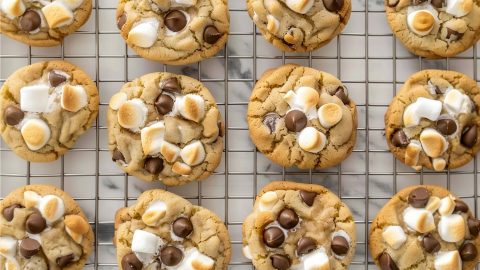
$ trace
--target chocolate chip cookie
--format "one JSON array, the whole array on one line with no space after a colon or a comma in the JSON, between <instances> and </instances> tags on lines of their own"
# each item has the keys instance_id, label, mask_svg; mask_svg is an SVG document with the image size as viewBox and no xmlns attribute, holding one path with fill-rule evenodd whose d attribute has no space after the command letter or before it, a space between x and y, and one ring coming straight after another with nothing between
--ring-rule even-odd
<instances>
[{"instance_id":1,"label":"chocolate chip cookie","mask_svg":"<svg viewBox=\"0 0 480 270\"><path fill-rule=\"evenodd\" d=\"M210 175L219 164L223 151L223 121L214 99L209 90L198 81L190 77L168 73L150 73L125 84L120 91L110 99L108 114L108 126L109 148L112 153L112 159L126 172L146 181L161 181L167 185L181 185L191 181L203 179Z\"/></svg>"},{"instance_id":2,"label":"chocolate chip cookie","mask_svg":"<svg viewBox=\"0 0 480 270\"><path fill-rule=\"evenodd\" d=\"M356 139L357 113L355 104L348 96L347 88L335 77L327 73L310 68L289 64L267 71L256 84L249 101L247 118L251 139L258 149L270 159L284 167L313 168L325 168L337 165L347 157L353 149Z\"/></svg>"},{"instance_id":3,"label":"chocolate chip cookie","mask_svg":"<svg viewBox=\"0 0 480 270\"><path fill-rule=\"evenodd\" d=\"M265 38L269 42L282 51L295 52L306 52L314 50L325 45L342 31L349 19L351 11L351 0L247 0L248 13Z\"/></svg>"},{"instance_id":4,"label":"chocolate chip cookie","mask_svg":"<svg viewBox=\"0 0 480 270\"><path fill-rule=\"evenodd\" d=\"M140 195L136 204L118 211L115 218L115 232L114 243L117 249L117 260L121 270L162 269L184 269L221 270L226 269L231 257L230 239L226 227L219 217L207 209L193 204L175 194L159 189L146 191Z\"/></svg>"},{"instance_id":5,"label":"chocolate chip cookie","mask_svg":"<svg viewBox=\"0 0 480 270\"><path fill-rule=\"evenodd\" d=\"M251 260L256 269L263 270L275 269L279 270L296 269L334 269L338 270L347 269L355 254L356 240L356 231L353 217L348 207L334 194L327 189L319 185L294 183L295 182L273 182L262 188L255 201L253 213L248 216L243 225L243 252L246 257Z\"/></svg>"},{"instance_id":6,"label":"chocolate chip cookie","mask_svg":"<svg viewBox=\"0 0 480 270\"><path fill-rule=\"evenodd\" d=\"M91 252L94 239L92 228L84 214L78 205L69 195L53 186L45 185L27 185L12 192L0 202L0 268L9 270L58 269L83 269L86 261Z\"/></svg>"},{"instance_id":7,"label":"chocolate chip cookie","mask_svg":"<svg viewBox=\"0 0 480 270\"><path fill-rule=\"evenodd\" d=\"M475 44L480 38L480 0L385 0L385 6L388 21L392 30L395 35L405 46L412 53L424 57L431 58L452 57L466 50Z\"/></svg>"},{"instance_id":8,"label":"chocolate chip cookie","mask_svg":"<svg viewBox=\"0 0 480 270\"><path fill-rule=\"evenodd\" d=\"M46 162L56 160L68 150L73 147L78 137L90 128L97 115L99 100L97 88L94 83L84 71L70 63L63 61L48 61L37 63L21 68L12 74L3 85L0 91L0 129L3 140L19 157L34 162Z\"/></svg>"},{"instance_id":9,"label":"chocolate chip cookie","mask_svg":"<svg viewBox=\"0 0 480 270\"><path fill-rule=\"evenodd\" d=\"M480 229L480 222L472 214L467 204L444 188L436 186L412 186L398 192L380 211L372 222L370 233L370 245L371 254L376 264L383 270L408 269L415 270L433 269L438 270L469 270L474 269L479 259L478 252L480 245L480 240L478 236Z\"/></svg>"},{"instance_id":10,"label":"chocolate chip cookie","mask_svg":"<svg viewBox=\"0 0 480 270\"><path fill-rule=\"evenodd\" d=\"M165 64L180 65L194 63L213 56L223 48L228 38L229 28L229 16L227 0L157 0L153 1L135 0L131 1L121 0L117 8L117 25L128 46L141 56L147 59L159 61Z\"/></svg>"},{"instance_id":11,"label":"chocolate chip cookie","mask_svg":"<svg viewBox=\"0 0 480 270\"><path fill-rule=\"evenodd\" d=\"M56 0L50 1L10 0L2 0L0 7L0 32L5 35L16 40L32 46L54 46L58 45L63 41L64 37L74 32L82 26L89 18L92 8L92 0Z\"/></svg>"},{"instance_id":12,"label":"chocolate chip cookie","mask_svg":"<svg viewBox=\"0 0 480 270\"><path fill-rule=\"evenodd\" d=\"M423 167L438 171L460 167L470 161L480 148L478 138L480 122L479 111L480 101L479 88L475 81L463 74L454 71L432 70L425 70L414 74L408 79L391 103L385 115L385 132L389 148L395 157L407 165L419 171Z\"/></svg>"}]
</instances>

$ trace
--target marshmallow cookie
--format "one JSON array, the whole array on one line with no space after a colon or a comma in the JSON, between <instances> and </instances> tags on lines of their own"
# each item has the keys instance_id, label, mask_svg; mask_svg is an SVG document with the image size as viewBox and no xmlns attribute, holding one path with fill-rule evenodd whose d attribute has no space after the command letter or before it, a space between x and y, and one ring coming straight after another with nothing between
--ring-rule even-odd
<instances>
[{"instance_id":1,"label":"marshmallow cookie","mask_svg":"<svg viewBox=\"0 0 480 270\"><path fill-rule=\"evenodd\" d=\"M92 249L92 244L94 240L93 231L80 207L69 195L53 186L45 185L27 185L12 192L0 202L0 269L13 270L23 269L27 270L64 269L74 270L83 268Z\"/></svg>"},{"instance_id":2,"label":"marshmallow cookie","mask_svg":"<svg viewBox=\"0 0 480 270\"><path fill-rule=\"evenodd\" d=\"M400 269L421 270L431 269L440 270L473 270L479 259L478 252L480 245L480 240L478 236L480 229L480 222L472 214L467 204L442 187L436 186L413 186L404 189L397 193L380 211L371 224L369 245L372 257L377 265L383 270L396 270Z\"/></svg>"},{"instance_id":3,"label":"marshmallow cookie","mask_svg":"<svg viewBox=\"0 0 480 270\"><path fill-rule=\"evenodd\" d=\"M423 167L437 171L459 167L469 162L480 148L478 137L480 122L479 112L480 102L479 88L475 81L460 73L452 71L434 70L424 70L413 75L408 79L391 103L385 115L385 129L388 146L395 157L407 165L417 170Z\"/></svg>"},{"instance_id":4,"label":"marshmallow cookie","mask_svg":"<svg viewBox=\"0 0 480 270\"><path fill-rule=\"evenodd\" d=\"M146 191L140 195L136 204L129 207L118 210L115 219L115 229L114 244L117 249L117 260L121 270L162 269L172 270L176 269L187 270L221 270L226 269L231 257L230 239L226 227L221 219L208 209L192 204L178 195L159 189Z\"/></svg>"},{"instance_id":5,"label":"marshmallow cookie","mask_svg":"<svg viewBox=\"0 0 480 270\"><path fill-rule=\"evenodd\" d=\"M293 52L306 52L314 50L325 45L338 35L343 29L348 22L351 12L351 0L247 0L248 13L265 38L272 44L282 51Z\"/></svg>"},{"instance_id":6,"label":"marshmallow cookie","mask_svg":"<svg viewBox=\"0 0 480 270\"><path fill-rule=\"evenodd\" d=\"M16 40L32 46L55 46L61 43L64 37L74 32L82 26L89 18L92 8L92 0L0 0L0 32Z\"/></svg>"},{"instance_id":7,"label":"marshmallow cookie","mask_svg":"<svg viewBox=\"0 0 480 270\"><path fill-rule=\"evenodd\" d=\"M252 213L246 218L243 227L243 252L246 257L251 260L256 269L263 270L275 269L280 270L294 269L299 270L315 270L319 269L326 270L330 269L335 270L347 269L355 254L356 240L356 231L353 217L347 205L341 202L339 198L327 189L319 185L284 182L273 182L264 187L257 196Z\"/></svg>"},{"instance_id":8,"label":"marshmallow cookie","mask_svg":"<svg viewBox=\"0 0 480 270\"><path fill-rule=\"evenodd\" d=\"M213 56L223 48L228 38L229 26L229 16L227 0L133 0L129 1L121 0L117 8L117 25L128 46L141 56L147 59L159 61L165 64L180 65L194 63Z\"/></svg>"},{"instance_id":9,"label":"marshmallow cookie","mask_svg":"<svg viewBox=\"0 0 480 270\"><path fill-rule=\"evenodd\" d=\"M387 18L391 28L396 37L403 43L410 52L417 55L429 58L437 58L454 56L468 49L480 39L480 0L385 0Z\"/></svg>"},{"instance_id":10,"label":"marshmallow cookie","mask_svg":"<svg viewBox=\"0 0 480 270\"><path fill-rule=\"evenodd\" d=\"M357 113L355 103L349 99L346 87L336 78L330 74L306 67L288 64L276 69L268 70L256 84L249 101L247 119L251 138L257 149L273 161L285 167L296 167L304 169L324 168L336 165L346 158L351 152L355 144L356 139Z\"/></svg>"},{"instance_id":11,"label":"marshmallow cookie","mask_svg":"<svg viewBox=\"0 0 480 270\"><path fill-rule=\"evenodd\" d=\"M0 91L0 127L2 138L17 155L24 159L35 162L46 162L56 160L74 145L79 136L90 128L97 115L99 99L96 86L86 73L70 63L63 61L48 61L36 63L22 68L11 75L3 85Z\"/></svg>"},{"instance_id":12,"label":"marshmallow cookie","mask_svg":"<svg viewBox=\"0 0 480 270\"><path fill-rule=\"evenodd\" d=\"M124 85L120 91L112 97L109 104L108 119L109 148L112 153L112 159L126 172L146 181L161 181L167 185L181 185L196 180L201 180L210 175L219 164L223 151L223 121L214 99L207 88L198 81L190 77L168 73L150 73Z\"/></svg>"}]
</instances>

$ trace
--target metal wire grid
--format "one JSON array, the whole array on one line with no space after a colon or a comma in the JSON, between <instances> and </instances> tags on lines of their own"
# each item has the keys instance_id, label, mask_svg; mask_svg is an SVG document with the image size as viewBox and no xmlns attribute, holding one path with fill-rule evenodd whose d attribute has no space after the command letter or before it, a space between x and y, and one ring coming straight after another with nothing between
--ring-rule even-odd
<instances>
[{"instance_id":1,"label":"metal wire grid","mask_svg":"<svg viewBox=\"0 0 480 270\"><path fill-rule=\"evenodd\" d=\"M419 176L419 183L424 183L426 176L446 175L446 188L452 188L452 176L473 175L473 194L463 196L474 208L474 212L478 215L478 180L477 157L473 163L473 169L449 171L444 173L403 171L398 168L397 162L393 159L393 172L371 172L370 167L373 163L370 157L378 153L389 153L386 149L370 149L370 134L374 132L382 132L383 128L370 126L370 114L373 108L386 108L388 103L377 104L369 101L370 85L369 73L373 68L369 60L393 60L393 80L375 81L375 83L392 84L392 96L403 81L397 80L397 60L407 60L418 59L418 70L426 66L432 66L432 62L416 56L397 56L397 44L392 34L369 34L370 15L384 12L370 7L374 1L361 1L360 8L353 10L353 14L364 16L365 33L343 33L336 43L337 57L316 56L311 53L302 55L288 55L284 53L280 56L263 55L257 45L259 39L263 39L252 22L251 32L231 32L230 36L252 36L253 44L253 55L229 55L228 44L222 55L214 57L223 60L224 70L223 79L201 77L202 63L196 65L198 79L203 82L215 82L224 83L224 92L225 102L218 102L219 107L224 107L223 113L226 131L224 157L224 167L220 166L213 175L224 176L224 194L219 196L206 195L202 192L203 184L197 183L197 196L184 196L202 205L204 200L224 201L224 220L232 234L233 257L229 269L250 269L254 268L241 255L241 239L238 232L242 222L231 220L229 212L238 211L232 203L233 200L246 200L253 201L255 195L264 183L272 179L294 180L301 178L306 182L323 184L331 188L348 204L353 208L353 202L363 201L364 213L354 218L358 228L357 254L349 269L374 269L373 263L369 255L367 243L368 235L368 225L378 209L391 196L382 196L370 195L370 177L381 176L393 176L393 184L391 189L387 188L391 194L397 193L397 187L402 185L400 177ZM281 60L281 63L307 61L310 67L314 60L336 60L338 77L342 79L342 60L364 59L365 80L342 80L346 83L364 84L365 90L365 103L357 101L358 108L364 111L364 127L359 127L357 132L365 134L363 149L355 149L354 153L364 154L364 173L344 171L341 164L332 171L292 171L282 168L278 171L259 171L258 165L261 154L255 149L229 149L229 132L246 131L246 127L229 125L229 106L247 106L247 102L229 102L229 93L236 90L228 85L233 82L255 83L257 78L258 62L262 60ZM31 163L27 162L24 174L5 173L5 169L1 167L1 178L26 178L26 184L30 184L33 178L55 177L61 180L57 184L64 190L66 177L95 177L94 191L91 197L73 197L78 201L94 201L94 214L91 224L95 229L95 251L86 267L90 269L116 269L116 261L108 262L100 261L103 251L114 248L109 240L113 230L112 217L110 221L100 221L100 205L102 201L120 201L125 207L137 198L129 193L129 183L136 180L126 174L100 173L100 154L109 150L100 147L100 133L107 127L100 125L98 118L94 127L95 135L95 148L74 148L71 152L91 151L95 152L95 168L89 173L65 173L65 156L60 159L60 173L35 174L31 173ZM1 49L2 69L6 64L8 58L26 58L29 64L44 58L59 58L64 59L89 58L95 60L95 80L98 85L111 82L122 83L129 80L129 59L139 57L126 52L122 55L109 55L108 58L124 58L124 77L113 80L101 80L99 75L101 56L99 52L100 34L117 35L118 31L99 31L100 12L106 10L114 11L113 6L107 7L102 6L109 0L97 0L92 14L94 22L94 31L79 31L75 34L94 34L95 55L66 55L64 44L59 48L61 56L33 54L30 46L27 55L9 53ZM100 187L100 176L123 176L124 196L111 197L103 196ZM392 37L392 57L369 57L369 37ZM342 37L361 37L365 39L365 57L342 57ZM234 176L253 176L252 196L230 195L230 178ZM235 58L253 60L252 78L229 78L229 68L232 64L230 60ZM253 171L231 171L229 156L233 153L253 153ZM341 179L347 176L364 176L363 195L343 195L351 186L345 187ZM475 45L472 56L460 56L453 59L473 60L473 70L474 78L478 82L479 61L477 57L478 51ZM238 9L238 0L230 0L231 14L247 12L244 7ZM434 66L450 69L450 59L435 61ZM0 184L0 193L3 197L7 193L6 184L3 180ZM338 177L338 181L332 185L328 179L329 175ZM2 146L0 153L11 151L6 146ZM164 66L159 70L167 71L170 67ZM101 106L108 107L108 102L101 102ZM5 77L0 79L0 83L5 82ZM3 36L0 44L5 44ZM0 165L7 163L4 159ZM454 184L461 185L457 180ZM155 187L165 187L160 184Z\"/></svg>"}]
</instances>

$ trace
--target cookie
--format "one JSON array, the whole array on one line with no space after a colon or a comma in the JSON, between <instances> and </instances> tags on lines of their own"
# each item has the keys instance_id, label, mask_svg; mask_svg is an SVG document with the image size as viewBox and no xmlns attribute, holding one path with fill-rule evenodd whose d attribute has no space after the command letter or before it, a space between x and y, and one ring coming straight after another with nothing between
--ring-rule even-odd
<instances>
[{"instance_id":1,"label":"cookie","mask_svg":"<svg viewBox=\"0 0 480 270\"><path fill-rule=\"evenodd\" d=\"M80 207L70 196L63 191L53 186L45 185L27 185L13 191L0 202L0 268L9 270L32 269L67 269L71 270L83 268L91 252L94 239L93 231Z\"/></svg>"},{"instance_id":2,"label":"cookie","mask_svg":"<svg viewBox=\"0 0 480 270\"><path fill-rule=\"evenodd\" d=\"M66 36L74 32L87 22L92 9L92 0L64 0L42 1L14 0L3 0L0 6L0 32L9 37L29 45L42 47L59 45Z\"/></svg>"},{"instance_id":3,"label":"cookie","mask_svg":"<svg viewBox=\"0 0 480 270\"><path fill-rule=\"evenodd\" d=\"M372 257L377 265L383 270L406 269L467 270L474 269L479 259L478 252L480 245L480 240L478 236L480 228L480 222L473 215L466 203L442 187L422 185L405 188L396 194L380 211L371 224L369 245Z\"/></svg>"},{"instance_id":4,"label":"cookie","mask_svg":"<svg viewBox=\"0 0 480 270\"><path fill-rule=\"evenodd\" d=\"M153 1L135 0L129 1L123 0L118 3L116 16L118 27L122 36L126 41L127 45L144 58L172 65L181 65L194 63L213 56L223 48L228 38L229 28L229 16L227 0L157 0Z\"/></svg>"},{"instance_id":5,"label":"cookie","mask_svg":"<svg viewBox=\"0 0 480 270\"><path fill-rule=\"evenodd\" d=\"M118 210L115 217L115 229L114 244L117 249L117 260L121 270L160 269L191 269L214 270L226 269L231 257L230 239L226 227L217 215L205 208L195 205L175 194L159 189L145 191L140 195L135 205Z\"/></svg>"},{"instance_id":6,"label":"cookie","mask_svg":"<svg viewBox=\"0 0 480 270\"><path fill-rule=\"evenodd\" d=\"M327 73L310 68L290 64L266 71L255 86L249 101L247 117L250 136L257 149L274 162L286 167L296 167L304 169L325 168L337 165L352 152L356 139L357 113L355 104L348 96L347 88L337 78Z\"/></svg>"},{"instance_id":7,"label":"cookie","mask_svg":"<svg viewBox=\"0 0 480 270\"><path fill-rule=\"evenodd\" d=\"M246 257L251 260L256 269L263 270L278 269L276 270L299 269L311 270L316 269L347 269L355 254L356 240L356 231L353 217L348 207L334 194L327 189L319 185L280 181L268 184L258 194L254 205L253 212L246 219L242 227L243 243L243 252Z\"/></svg>"},{"instance_id":8,"label":"cookie","mask_svg":"<svg viewBox=\"0 0 480 270\"><path fill-rule=\"evenodd\" d=\"M388 22L394 34L404 45L411 53L428 58L433 58L452 57L472 47L480 38L480 0L385 0L385 5Z\"/></svg>"},{"instance_id":9,"label":"cookie","mask_svg":"<svg viewBox=\"0 0 480 270\"><path fill-rule=\"evenodd\" d=\"M417 170L424 168L432 169L438 171L460 167L469 162L480 148L478 138L480 122L479 111L480 101L479 88L475 81L463 74L454 71L432 70L425 70L414 74L408 79L392 101L385 115L385 134L389 148L397 159Z\"/></svg>"},{"instance_id":10,"label":"cookie","mask_svg":"<svg viewBox=\"0 0 480 270\"><path fill-rule=\"evenodd\" d=\"M247 8L250 16L266 40L282 51L291 52L306 52L314 50L325 45L333 39L343 30L349 19L351 12L351 0L247 0Z\"/></svg>"},{"instance_id":11,"label":"cookie","mask_svg":"<svg viewBox=\"0 0 480 270\"><path fill-rule=\"evenodd\" d=\"M223 153L223 139L224 131L222 118L213 97L207 88L198 81L190 77L168 73L150 73L125 84L120 91L110 99L108 114L108 126L109 148L112 153L112 159L126 172L146 181L160 181L167 185L181 185L196 180L201 180L210 175L219 164Z\"/></svg>"},{"instance_id":12,"label":"cookie","mask_svg":"<svg viewBox=\"0 0 480 270\"><path fill-rule=\"evenodd\" d=\"M94 83L84 71L74 65L64 61L48 61L37 63L21 68L12 74L3 85L0 91L0 129L3 140L17 155L26 160L34 162L46 162L56 160L72 147L80 135L90 128L97 115L99 100L97 88Z\"/></svg>"}]
</instances>

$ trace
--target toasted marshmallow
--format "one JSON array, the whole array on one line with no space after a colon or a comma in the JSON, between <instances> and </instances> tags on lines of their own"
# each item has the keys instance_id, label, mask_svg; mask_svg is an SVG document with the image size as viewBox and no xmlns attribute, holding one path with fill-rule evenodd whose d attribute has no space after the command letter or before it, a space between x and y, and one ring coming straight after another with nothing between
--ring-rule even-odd
<instances>
[{"instance_id":1,"label":"toasted marshmallow","mask_svg":"<svg viewBox=\"0 0 480 270\"><path fill-rule=\"evenodd\" d=\"M172 4L175 4L185 6L191 6L196 5L197 1L198 0L172 0Z\"/></svg>"},{"instance_id":2,"label":"toasted marshmallow","mask_svg":"<svg viewBox=\"0 0 480 270\"><path fill-rule=\"evenodd\" d=\"M441 201L439 197L434 196L430 196L429 200L428 201L426 207L425 205L425 209L433 213L437 210L440 206Z\"/></svg>"},{"instance_id":3,"label":"toasted marshmallow","mask_svg":"<svg viewBox=\"0 0 480 270\"><path fill-rule=\"evenodd\" d=\"M301 14L305 14L313 7L314 1L315 0L286 0L286 3L289 8L294 11Z\"/></svg>"},{"instance_id":4,"label":"toasted marshmallow","mask_svg":"<svg viewBox=\"0 0 480 270\"><path fill-rule=\"evenodd\" d=\"M188 165L184 163L176 161L172 166L172 172L173 172L180 175L187 175L191 174L192 170L192 168Z\"/></svg>"},{"instance_id":5,"label":"toasted marshmallow","mask_svg":"<svg viewBox=\"0 0 480 270\"><path fill-rule=\"evenodd\" d=\"M431 212L425 209L419 208L409 207L404 210L403 215L403 219L409 228L415 231L422 233L426 233L431 231L435 229L435 224L433 216Z\"/></svg>"},{"instance_id":6,"label":"toasted marshmallow","mask_svg":"<svg viewBox=\"0 0 480 270\"><path fill-rule=\"evenodd\" d=\"M42 197L37 193L33 191L25 191L23 195L24 197L24 205L27 209L30 208L37 207L37 206L40 201Z\"/></svg>"},{"instance_id":7,"label":"toasted marshmallow","mask_svg":"<svg viewBox=\"0 0 480 270\"><path fill-rule=\"evenodd\" d=\"M17 260L13 257L8 257L5 264L5 270L20 270L21 268Z\"/></svg>"},{"instance_id":8,"label":"toasted marshmallow","mask_svg":"<svg viewBox=\"0 0 480 270\"><path fill-rule=\"evenodd\" d=\"M394 249L398 249L406 242L407 238L407 237L401 226L389 226L384 229L382 236L384 240L388 245Z\"/></svg>"},{"instance_id":9,"label":"toasted marshmallow","mask_svg":"<svg viewBox=\"0 0 480 270\"><path fill-rule=\"evenodd\" d=\"M24 4L23 0L2 0L1 5L1 10L6 14L8 18L13 19L20 16L25 12L26 8L25 4Z\"/></svg>"},{"instance_id":10,"label":"toasted marshmallow","mask_svg":"<svg viewBox=\"0 0 480 270\"><path fill-rule=\"evenodd\" d=\"M319 103L320 97L318 93L314 88L302 86L294 91L290 90L284 95L284 99L289 105L291 109L297 109L304 112L309 120L314 119L318 117L316 109L317 104Z\"/></svg>"},{"instance_id":11,"label":"toasted marshmallow","mask_svg":"<svg viewBox=\"0 0 480 270\"><path fill-rule=\"evenodd\" d=\"M200 164L205 159L206 155L205 150L202 143L201 142L197 140L187 145L181 150L180 155L183 161L187 164L191 166L194 166Z\"/></svg>"},{"instance_id":12,"label":"toasted marshmallow","mask_svg":"<svg viewBox=\"0 0 480 270\"><path fill-rule=\"evenodd\" d=\"M416 140L411 140L406 149L405 154L405 164L409 166L416 166L418 162L420 153L422 151L422 147L420 142Z\"/></svg>"},{"instance_id":13,"label":"toasted marshmallow","mask_svg":"<svg viewBox=\"0 0 480 270\"><path fill-rule=\"evenodd\" d=\"M438 210L439 214L440 214L443 216L447 216L452 214L454 210L455 207L455 203L453 199L449 196L448 196L446 197L445 197L440 200L440 204Z\"/></svg>"},{"instance_id":14,"label":"toasted marshmallow","mask_svg":"<svg viewBox=\"0 0 480 270\"><path fill-rule=\"evenodd\" d=\"M440 115L442 108L442 102L437 100L428 99L426 98L420 97L413 103L408 106L407 107L404 112L403 119L404 125L407 127L412 127L418 125L420 122L421 118L426 118L432 121L436 121Z\"/></svg>"},{"instance_id":15,"label":"toasted marshmallow","mask_svg":"<svg viewBox=\"0 0 480 270\"><path fill-rule=\"evenodd\" d=\"M456 250L452 251L444 252L440 252L435 256L434 263L435 270L461 270L462 268L462 261L459 252Z\"/></svg>"},{"instance_id":16,"label":"toasted marshmallow","mask_svg":"<svg viewBox=\"0 0 480 270\"><path fill-rule=\"evenodd\" d=\"M123 127L131 130L136 132L145 125L145 120L146 122L148 110L144 102L140 99L134 99L127 101L119 107L117 118L118 116L118 123Z\"/></svg>"},{"instance_id":17,"label":"toasted marshmallow","mask_svg":"<svg viewBox=\"0 0 480 270\"><path fill-rule=\"evenodd\" d=\"M265 193L259 198L259 210L263 212L263 211L267 211L271 210L278 201L279 199L277 193L273 191L269 191Z\"/></svg>"},{"instance_id":18,"label":"toasted marshmallow","mask_svg":"<svg viewBox=\"0 0 480 270\"><path fill-rule=\"evenodd\" d=\"M0 255L2 255L6 257L14 257L16 253L17 246L17 242L19 242L14 238L10 236L4 236L0 237Z\"/></svg>"},{"instance_id":19,"label":"toasted marshmallow","mask_svg":"<svg viewBox=\"0 0 480 270\"><path fill-rule=\"evenodd\" d=\"M150 204L142 216L142 220L146 225L151 226L158 226L160 220L166 215L167 207L166 203L162 201L155 201L151 203Z\"/></svg>"},{"instance_id":20,"label":"toasted marshmallow","mask_svg":"<svg viewBox=\"0 0 480 270\"><path fill-rule=\"evenodd\" d=\"M436 14L433 14L432 10L423 9L421 10L410 11L407 17L407 23L410 30L416 34L421 36L425 36L429 34L433 29L435 25L435 18Z\"/></svg>"},{"instance_id":21,"label":"toasted marshmallow","mask_svg":"<svg viewBox=\"0 0 480 270\"><path fill-rule=\"evenodd\" d=\"M306 151L313 153L317 153L324 149L327 143L327 139L325 135L326 134L324 134L313 127L305 127L300 133L297 137L298 143L301 148Z\"/></svg>"},{"instance_id":22,"label":"toasted marshmallow","mask_svg":"<svg viewBox=\"0 0 480 270\"><path fill-rule=\"evenodd\" d=\"M63 216L65 212L65 208L63 200L59 197L54 195L47 195L43 197L42 198L39 203L38 208L41 214L49 224L52 224Z\"/></svg>"},{"instance_id":23,"label":"toasted marshmallow","mask_svg":"<svg viewBox=\"0 0 480 270\"><path fill-rule=\"evenodd\" d=\"M164 122L161 121L144 128L141 131L141 142L143 151L145 155L152 155L161 152L162 146L164 142L165 128Z\"/></svg>"},{"instance_id":24,"label":"toasted marshmallow","mask_svg":"<svg viewBox=\"0 0 480 270\"><path fill-rule=\"evenodd\" d=\"M178 267L177 269L180 270L210 270L214 269L215 263L215 261L211 258L199 252L197 248L196 249L195 247L190 249L185 252L185 257L184 259Z\"/></svg>"},{"instance_id":25,"label":"toasted marshmallow","mask_svg":"<svg viewBox=\"0 0 480 270\"><path fill-rule=\"evenodd\" d=\"M20 90L20 106L22 111L31 112L44 112L47 106L49 97L49 86L45 84L36 84L38 85L33 85L22 87Z\"/></svg>"},{"instance_id":26,"label":"toasted marshmallow","mask_svg":"<svg viewBox=\"0 0 480 270\"><path fill-rule=\"evenodd\" d=\"M140 230L136 229L133 236L131 248L133 252L143 253L150 254L155 254L163 243L162 239L156 235L152 233L142 230Z\"/></svg>"},{"instance_id":27,"label":"toasted marshmallow","mask_svg":"<svg viewBox=\"0 0 480 270\"><path fill-rule=\"evenodd\" d=\"M69 25L74 21L74 15L72 11L68 8L60 1L53 1L41 9L49 27L52 28L57 28Z\"/></svg>"},{"instance_id":28,"label":"toasted marshmallow","mask_svg":"<svg viewBox=\"0 0 480 270\"><path fill-rule=\"evenodd\" d=\"M166 141L164 141L161 146L160 151L161 154L167 162L172 163L177 160L181 152L181 149L177 146Z\"/></svg>"},{"instance_id":29,"label":"toasted marshmallow","mask_svg":"<svg viewBox=\"0 0 480 270\"><path fill-rule=\"evenodd\" d=\"M242 246L244 247L242 248L243 254L247 259L252 260L253 256L252 258L251 250L248 245L244 245L246 246Z\"/></svg>"},{"instance_id":30,"label":"toasted marshmallow","mask_svg":"<svg viewBox=\"0 0 480 270\"><path fill-rule=\"evenodd\" d=\"M425 128L420 135L420 141L422 145L423 150L429 157L436 158L440 156L447 150L448 146L448 141L436 130L432 128Z\"/></svg>"},{"instance_id":31,"label":"toasted marshmallow","mask_svg":"<svg viewBox=\"0 0 480 270\"><path fill-rule=\"evenodd\" d=\"M159 21L155 18L146 18L148 19L143 19L131 29L128 35L127 41L136 46L143 48L149 48L154 45L157 40L158 36Z\"/></svg>"},{"instance_id":32,"label":"toasted marshmallow","mask_svg":"<svg viewBox=\"0 0 480 270\"><path fill-rule=\"evenodd\" d=\"M61 2L67 7L71 10L73 11L74 10L80 6L81 6L84 1L85 0L55 0Z\"/></svg>"},{"instance_id":33,"label":"toasted marshmallow","mask_svg":"<svg viewBox=\"0 0 480 270\"><path fill-rule=\"evenodd\" d=\"M87 100L87 95L84 88L80 85L76 86L72 86L67 84L63 86L63 89L61 97L61 107L66 110L72 112L76 112L87 105L88 101Z\"/></svg>"},{"instance_id":34,"label":"toasted marshmallow","mask_svg":"<svg viewBox=\"0 0 480 270\"><path fill-rule=\"evenodd\" d=\"M342 119L342 115L343 113L342 109L338 104L332 103L328 103L323 105L318 109L318 117L320 122L323 127L328 128L335 126Z\"/></svg>"},{"instance_id":35,"label":"toasted marshmallow","mask_svg":"<svg viewBox=\"0 0 480 270\"><path fill-rule=\"evenodd\" d=\"M331 269L329 259L324 249L320 248L303 256L302 260L303 262L303 269L306 270L327 270Z\"/></svg>"},{"instance_id":36,"label":"toasted marshmallow","mask_svg":"<svg viewBox=\"0 0 480 270\"><path fill-rule=\"evenodd\" d=\"M126 93L122 92L118 92L112 96L110 100L109 105L112 110L118 110L128 99L128 97Z\"/></svg>"},{"instance_id":37,"label":"toasted marshmallow","mask_svg":"<svg viewBox=\"0 0 480 270\"><path fill-rule=\"evenodd\" d=\"M452 89L448 91L447 92L444 99L444 105L446 109L450 114L455 115L459 114L460 113L467 113L471 112L472 108L472 103L469 97L458 90L454 89Z\"/></svg>"},{"instance_id":38,"label":"toasted marshmallow","mask_svg":"<svg viewBox=\"0 0 480 270\"><path fill-rule=\"evenodd\" d=\"M176 106L178 100L178 109L180 114L185 118L193 121L199 123L203 118L205 114L204 104L204 100L201 96L193 94L188 94L183 97L176 100Z\"/></svg>"},{"instance_id":39,"label":"toasted marshmallow","mask_svg":"<svg viewBox=\"0 0 480 270\"><path fill-rule=\"evenodd\" d=\"M456 17L462 17L468 14L473 10L473 6L474 6L473 0L447 0L446 12Z\"/></svg>"},{"instance_id":40,"label":"toasted marshmallow","mask_svg":"<svg viewBox=\"0 0 480 270\"><path fill-rule=\"evenodd\" d=\"M461 215L457 214L454 214L446 216L442 216L438 224L438 232L442 240L453 243L458 242L464 239L465 235L465 220Z\"/></svg>"},{"instance_id":41,"label":"toasted marshmallow","mask_svg":"<svg viewBox=\"0 0 480 270\"><path fill-rule=\"evenodd\" d=\"M74 241L79 244L83 241L83 235L84 235L90 230L90 226L86 220L82 217L78 215L68 215L64 217L64 222L67 234L69 234Z\"/></svg>"},{"instance_id":42,"label":"toasted marshmallow","mask_svg":"<svg viewBox=\"0 0 480 270\"><path fill-rule=\"evenodd\" d=\"M432 162L434 170L437 171L443 171L446 167L446 160L442 158L434 158Z\"/></svg>"},{"instance_id":43,"label":"toasted marshmallow","mask_svg":"<svg viewBox=\"0 0 480 270\"><path fill-rule=\"evenodd\" d=\"M272 33L277 33L280 27L280 23L278 19L277 19L272 15L268 14L267 17L267 30Z\"/></svg>"},{"instance_id":44,"label":"toasted marshmallow","mask_svg":"<svg viewBox=\"0 0 480 270\"><path fill-rule=\"evenodd\" d=\"M21 133L24 140L29 149L35 151L40 149L47 144L48 140L50 139L51 133L49 126L42 120L37 118L33 118L25 121L21 128Z\"/></svg>"}]
</instances>

